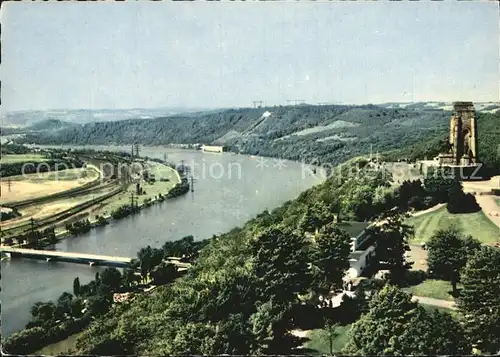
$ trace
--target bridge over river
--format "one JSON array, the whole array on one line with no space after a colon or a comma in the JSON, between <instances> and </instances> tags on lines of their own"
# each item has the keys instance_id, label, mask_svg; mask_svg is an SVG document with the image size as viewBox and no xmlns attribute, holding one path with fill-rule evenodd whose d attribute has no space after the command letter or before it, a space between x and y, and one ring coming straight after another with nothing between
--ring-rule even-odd
<instances>
[{"instance_id":1,"label":"bridge over river","mask_svg":"<svg viewBox=\"0 0 500 357\"><path fill-rule=\"evenodd\" d=\"M0 246L0 251L8 257L18 257L32 259L44 259L48 262L53 261L59 261L84 264L104 266L129 267L134 258L127 257L111 256L81 253L57 251L16 248L4 246ZM167 261L176 265L181 270L187 269L191 264L180 262L180 258L174 257L168 257Z\"/></svg>"}]
</instances>

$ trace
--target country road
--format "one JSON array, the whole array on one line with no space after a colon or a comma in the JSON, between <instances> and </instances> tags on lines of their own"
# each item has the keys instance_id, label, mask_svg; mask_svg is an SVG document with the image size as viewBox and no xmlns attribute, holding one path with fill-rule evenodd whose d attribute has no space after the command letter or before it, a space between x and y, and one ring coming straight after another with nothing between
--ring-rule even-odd
<instances>
[{"instance_id":1,"label":"country road","mask_svg":"<svg viewBox=\"0 0 500 357\"><path fill-rule=\"evenodd\" d=\"M454 301L452 301L437 299L426 297L417 296L413 296L412 299L414 301L418 301L418 302L426 305L430 305L438 307L451 309L456 310L456 305Z\"/></svg>"},{"instance_id":2,"label":"country road","mask_svg":"<svg viewBox=\"0 0 500 357\"><path fill-rule=\"evenodd\" d=\"M411 213L412 218L413 217L417 217L437 210L446 205L445 203L441 203L424 210L418 211Z\"/></svg>"}]
</instances>

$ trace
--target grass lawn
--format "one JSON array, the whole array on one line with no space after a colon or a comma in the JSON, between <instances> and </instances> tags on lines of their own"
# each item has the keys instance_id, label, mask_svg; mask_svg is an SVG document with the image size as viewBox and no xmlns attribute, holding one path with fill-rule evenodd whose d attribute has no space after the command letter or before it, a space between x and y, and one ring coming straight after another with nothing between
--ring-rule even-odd
<instances>
[{"instance_id":1,"label":"grass lawn","mask_svg":"<svg viewBox=\"0 0 500 357\"><path fill-rule=\"evenodd\" d=\"M426 242L438 229L445 229L454 226L461 230L464 235L471 235L484 243L492 243L500 241L500 231L496 225L490 221L482 211L466 214L450 214L447 210L445 206L435 211L416 217L410 218L405 222L415 227L415 237L410 241L413 243Z\"/></svg>"},{"instance_id":2,"label":"grass lawn","mask_svg":"<svg viewBox=\"0 0 500 357\"><path fill-rule=\"evenodd\" d=\"M455 299L449 293L452 289L450 282L442 280L428 279L423 282L417 285L402 289L416 296L427 297L436 299L453 301ZM457 284L457 290L461 288L460 284Z\"/></svg>"},{"instance_id":3,"label":"grass lawn","mask_svg":"<svg viewBox=\"0 0 500 357\"><path fill-rule=\"evenodd\" d=\"M304 347L315 351L319 354L325 355L329 355L330 353L329 335L327 330L321 329L314 329L309 332L306 337L311 340L304 344ZM339 335L333 340L333 348L334 352L339 353L342 349L347 341L348 333L350 329L351 325L347 325L345 326L338 326L335 332Z\"/></svg>"},{"instance_id":4,"label":"grass lawn","mask_svg":"<svg viewBox=\"0 0 500 357\"><path fill-rule=\"evenodd\" d=\"M25 163L31 162L31 163L47 161L47 158L42 155L36 154L22 154L18 155L14 154L6 154L8 155L3 155L0 160L1 163L4 164L20 163L27 162Z\"/></svg>"},{"instance_id":5,"label":"grass lawn","mask_svg":"<svg viewBox=\"0 0 500 357\"><path fill-rule=\"evenodd\" d=\"M500 198L496 198L494 199L498 207L500 207Z\"/></svg>"}]
</instances>

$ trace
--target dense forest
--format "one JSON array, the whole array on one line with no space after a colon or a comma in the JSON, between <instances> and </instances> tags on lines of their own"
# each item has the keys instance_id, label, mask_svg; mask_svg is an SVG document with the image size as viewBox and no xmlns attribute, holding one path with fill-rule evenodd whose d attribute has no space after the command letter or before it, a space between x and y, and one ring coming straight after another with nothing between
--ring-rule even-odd
<instances>
[{"instance_id":1,"label":"dense forest","mask_svg":"<svg viewBox=\"0 0 500 357\"><path fill-rule=\"evenodd\" d=\"M405 158L432 157L438 154L447 135L451 112L417 107L397 108L385 108L373 105L354 106L338 105L313 106L308 105L232 109L195 115L173 116L146 120L134 119L115 122L92 123L81 126L57 126L57 130L30 131L22 141L26 143L49 144L127 144L138 142L147 145L162 145L172 143L182 143L221 144L229 146L232 151L254 155L269 156L320 164L324 163L337 164L356 156L371 152L389 152L391 159ZM498 123L500 116L499 111L495 114L478 113L480 155L484 162L499 170L500 166L496 143L500 135ZM56 123L46 122L52 130ZM36 127L42 130L43 122Z\"/></svg>"}]
</instances>

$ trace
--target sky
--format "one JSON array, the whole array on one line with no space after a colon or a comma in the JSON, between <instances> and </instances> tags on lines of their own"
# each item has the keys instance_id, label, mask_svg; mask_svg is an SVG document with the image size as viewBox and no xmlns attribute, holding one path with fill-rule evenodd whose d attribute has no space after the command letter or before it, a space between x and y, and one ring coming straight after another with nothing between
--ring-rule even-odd
<instances>
[{"instance_id":1,"label":"sky","mask_svg":"<svg viewBox=\"0 0 500 357\"><path fill-rule=\"evenodd\" d=\"M324 102L355 104L422 101L499 101L499 14L497 2L425 2L221 2L146 2L5 2L1 10L2 32L2 61L0 68L2 83L2 111L60 109L109 109L183 107L194 108L249 107L256 100L262 100L268 105L286 104L287 100L300 99L312 104Z\"/></svg>"}]
</instances>

